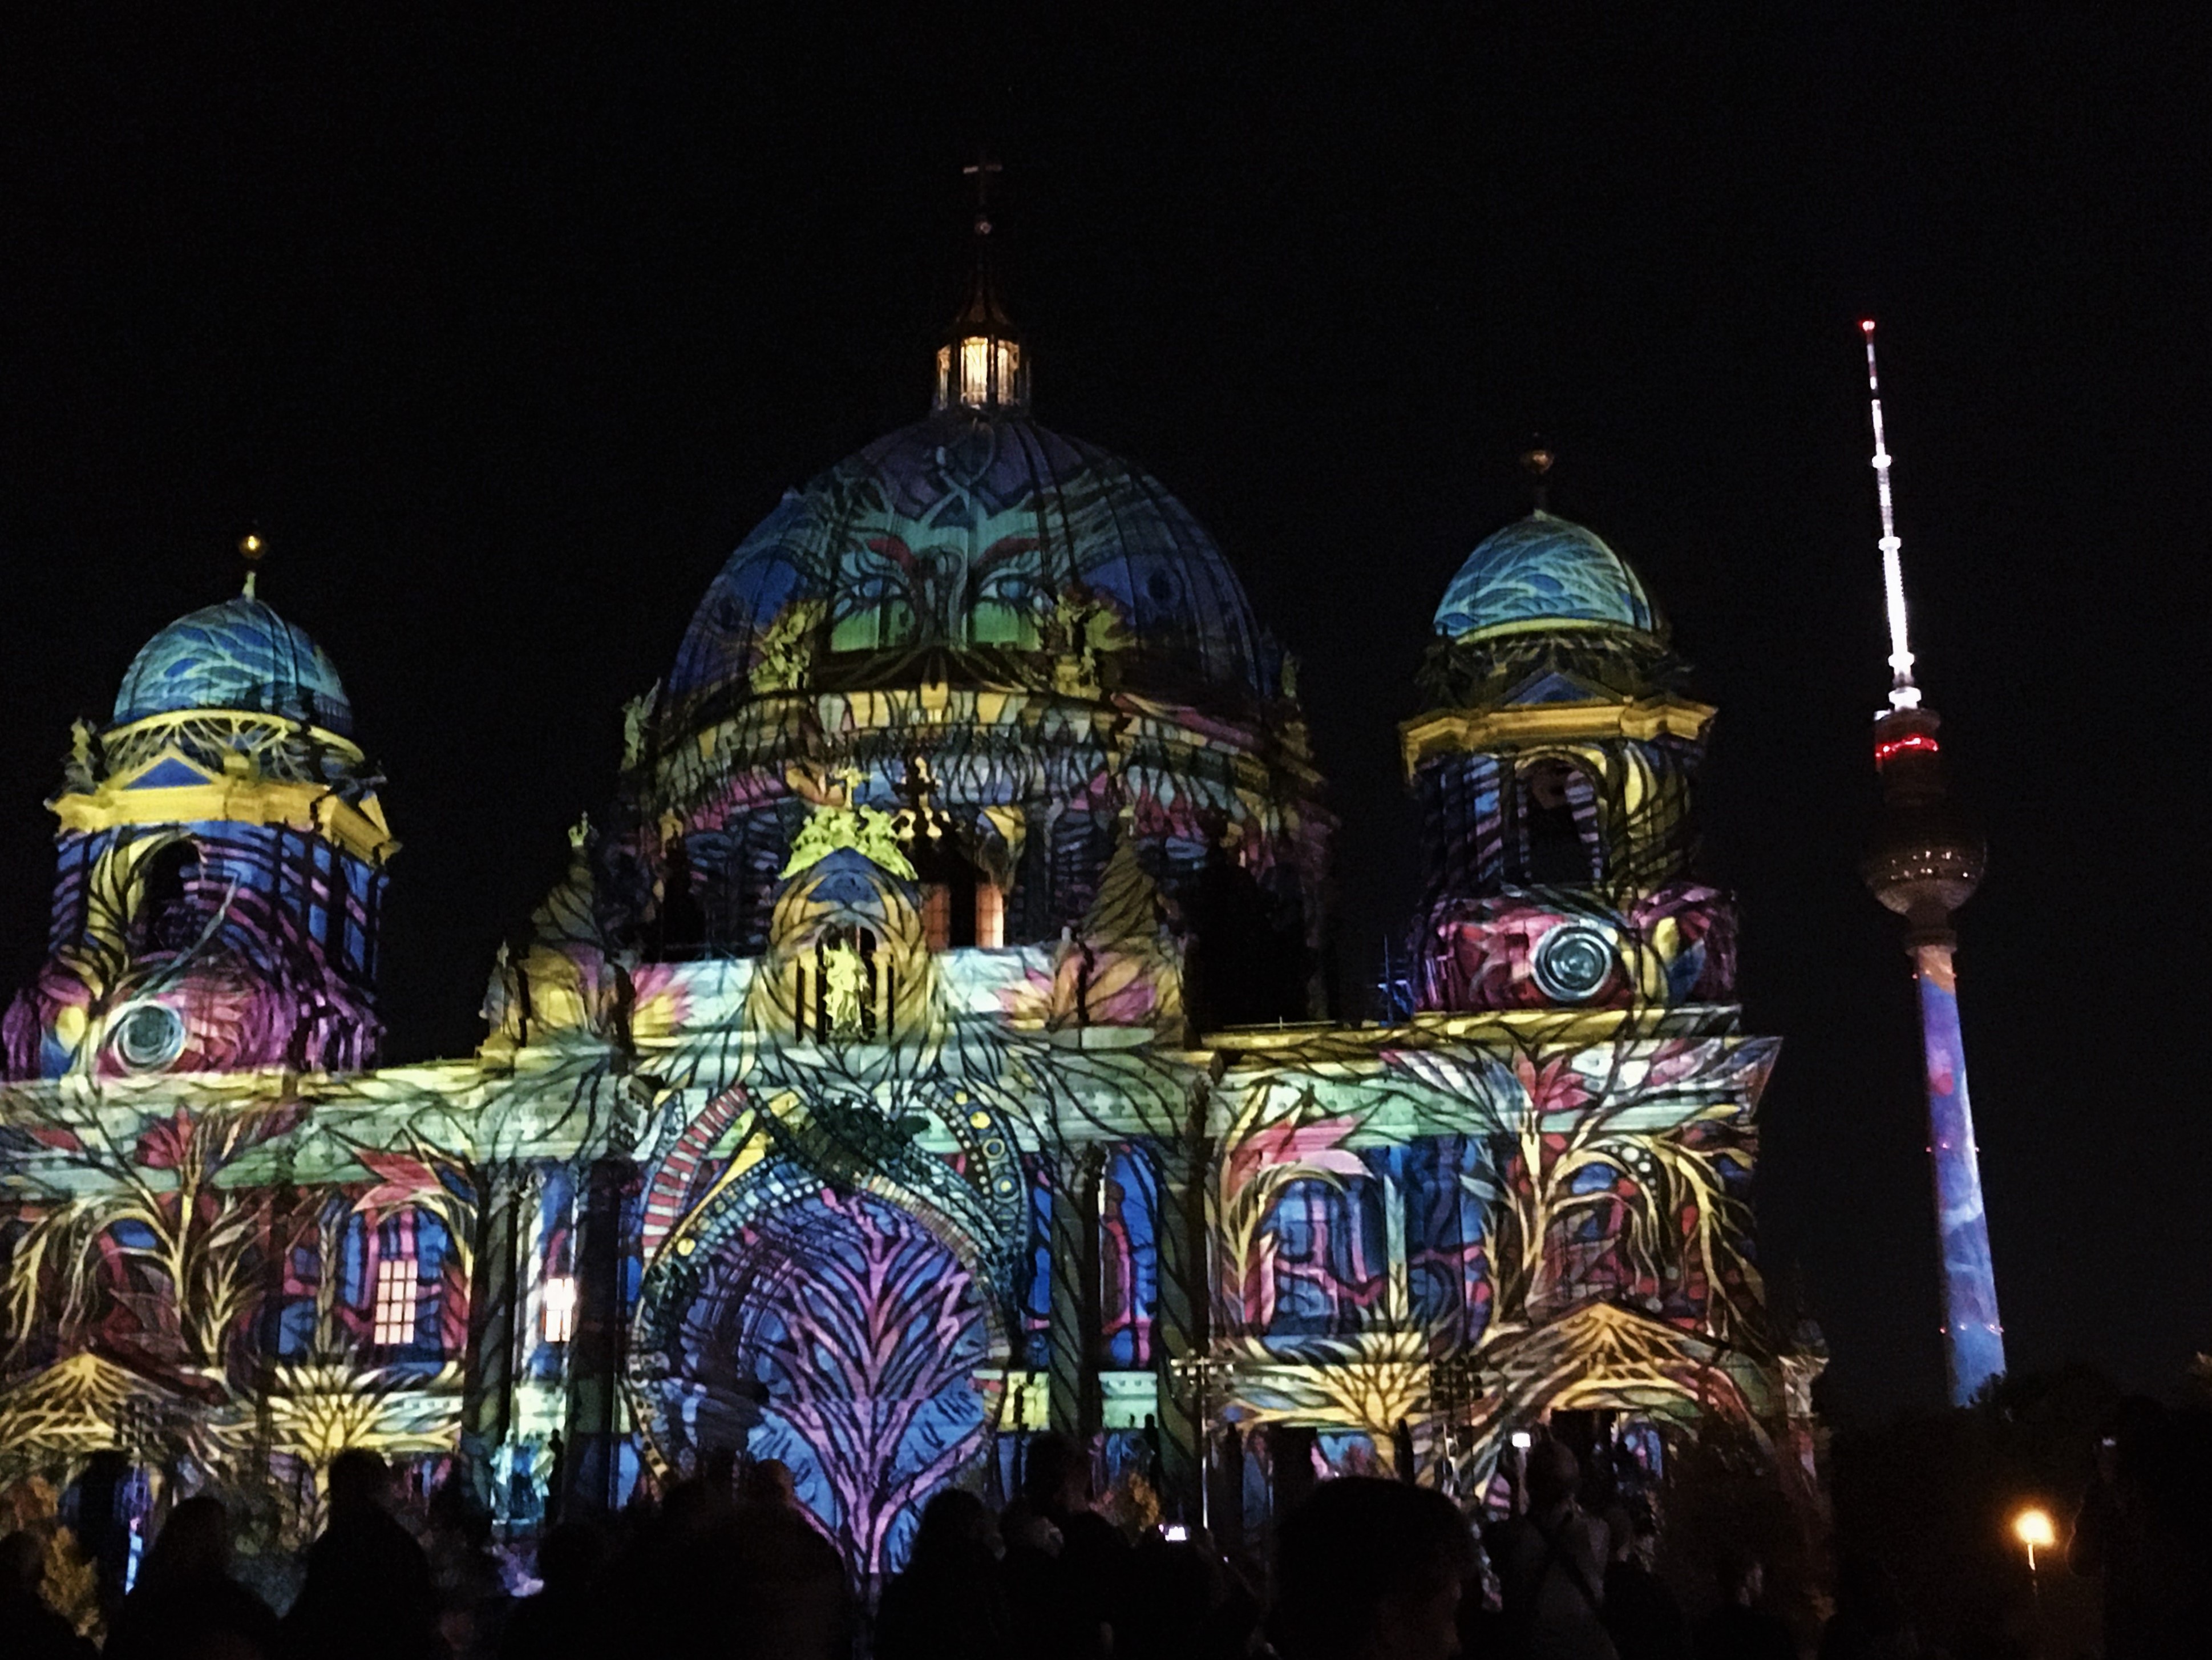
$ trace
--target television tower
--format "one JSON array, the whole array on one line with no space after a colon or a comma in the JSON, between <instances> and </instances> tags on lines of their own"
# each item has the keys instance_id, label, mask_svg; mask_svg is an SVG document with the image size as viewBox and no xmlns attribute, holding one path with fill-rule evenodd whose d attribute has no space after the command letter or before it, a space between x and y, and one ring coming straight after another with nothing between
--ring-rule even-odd
<instances>
[{"instance_id":1,"label":"television tower","mask_svg":"<svg viewBox=\"0 0 2212 1660\"><path fill-rule=\"evenodd\" d=\"M2006 1368L1958 1011L1953 915L1975 891L1984 871L1985 848L1982 836L1950 800L1943 778L1935 712L1923 707L1913 677L1901 567L1875 361L1874 320L1863 321L1871 404L1892 677L1887 708L1875 720L1874 757L1883 790L1880 821L1862 873L1878 901L1907 920L1906 947L1914 963L1922 1025L1929 1122L1942 1268L1947 1370L1953 1404L1966 1405L1987 1381Z\"/></svg>"}]
</instances>

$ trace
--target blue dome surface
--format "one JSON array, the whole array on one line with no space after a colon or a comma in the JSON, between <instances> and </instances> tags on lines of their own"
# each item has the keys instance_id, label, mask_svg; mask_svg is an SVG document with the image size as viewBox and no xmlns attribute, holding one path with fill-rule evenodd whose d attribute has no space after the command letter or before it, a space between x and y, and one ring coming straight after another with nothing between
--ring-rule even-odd
<instances>
[{"instance_id":1,"label":"blue dome surface","mask_svg":"<svg viewBox=\"0 0 2212 1660\"><path fill-rule=\"evenodd\" d=\"M302 721L343 736L350 735L353 714L332 660L309 636L255 598L240 595L179 618L156 633L138 653L123 678L113 708L113 721L119 725L160 714L205 709L244 710Z\"/></svg>"},{"instance_id":2,"label":"blue dome surface","mask_svg":"<svg viewBox=\"0 0 2212 1660\"><path fill-rule=\"evenodd\" d=\"M1621 627L1653 634L1658 628L1656 617L1638 575L1594 532L1540 510L1498 531L1478 545L1456 574L1434 617L1437 634L1461 640L1497 631L1551 627Z\"/></svg>"},{"instance_id":3,"label":"blue dome surface","mask_svg":"<svg viewBox=\"0 0 2212 1660\"><path fill-rule=\"evenodd\" d=\"M1271 656L1240 581L1206 531L1156 479L1109 453L1051 432L1019 415L935 417L885 436L792 493L742 542L714 581L686 634L668 687L683 697L749 685L757 670L803 635L827 662L919 651L1050 654L1079 631L1095 650L1120 654L1139 680L1271 690Z\"/></svg>"}]
</instances>

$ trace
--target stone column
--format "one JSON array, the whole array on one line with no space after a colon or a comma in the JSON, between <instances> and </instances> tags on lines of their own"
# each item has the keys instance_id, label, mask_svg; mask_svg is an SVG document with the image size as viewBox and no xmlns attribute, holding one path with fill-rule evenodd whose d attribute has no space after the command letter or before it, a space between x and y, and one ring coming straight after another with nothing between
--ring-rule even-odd
<instances>
[{"instance_id":1,"label":"stone column","mask_svg":"<svg viewBox=\"0 0 2212 1660\"><path fill-rule=\"evenodd\" d=\"M1210 1352L1210 1292L1204 1183L1207 1165L1203 1139L1195 1135L1154 1143L1150 1150L1158 1161L1158 1295L1153 1325L1164 1492L1161 1496L1164 1513L1194 1522L1199 1517L1208 1415L1203 1371L1195 1367Z\"/></svg>"},{"instance_id":2,"label":"stone column","mask_svg":"<svg viewBox=\"0 0 2212 1660\"><path fill-rule=\"evenodd\" d=\"M471 1482L480 1502L496 1510L496 1459L512 1429L518 1322L521 1296L521 1173L511 1164L479 1168L475 1176L474 1239L462 1416L461 1451Z\"/></svg>"},{"instance_id":3,"label":"stone column","mask_svg":"<svg viewBox=\"0 0 2212 1660\"><path fill-rule=\"evenodd\" d=\"M1048 1420L1051 1429L1083 1438L1097 1430L1100 1416L1095 1351L1098 1319L1098 1202L1103 1150L1094 1146L1063 1147L1052 1169L1049 1322L1048 1334Z\"/></svg>"},{"instance_id":4,"label":"stone column","mask_svg":"<svg viewBox=\"0 0 2212 1660\"><path fill-rule=\"evenodd\" d=\"M623 1365L627 1311L623 1293L623 1201L637 1175L629 1159L609 1157L594 1160L587 1172L575 1253L578 1304L568 1358L568 1396L560 1501L564 1519L605 1515L613 1508L620 1418L619 1383Z\"/></svg>"}]
</instances>

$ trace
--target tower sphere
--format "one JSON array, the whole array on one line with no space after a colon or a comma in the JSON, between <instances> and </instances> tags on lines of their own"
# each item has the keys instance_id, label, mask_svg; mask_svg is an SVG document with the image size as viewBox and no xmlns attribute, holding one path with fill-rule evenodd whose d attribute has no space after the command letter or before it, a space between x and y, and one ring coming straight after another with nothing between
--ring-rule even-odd
<instances>
[{"instance_id":1,"label":"tower sphere","mask_svg":"<svg viewBox=\"0 0 2212 1660\"><path fill-rule=\"evenodd\" d=\"M1889 712L1875 724L1876 757L1883 789L1883 808L1861 872L1869 887L1885 907L1907 918L1917 930L1940 930L1976 891L1984 873L1986 856L1984 837L1946 788L1937 739L1939 720L1932 711L1916 708Z\"/></svg>"}]
</instances>

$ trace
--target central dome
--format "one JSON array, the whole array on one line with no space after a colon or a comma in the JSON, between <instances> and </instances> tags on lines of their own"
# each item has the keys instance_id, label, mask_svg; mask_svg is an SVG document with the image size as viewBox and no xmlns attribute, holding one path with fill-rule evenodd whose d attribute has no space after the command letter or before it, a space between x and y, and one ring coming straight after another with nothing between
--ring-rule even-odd
<instances>
[{"instance_id":1,"label":"central dome","mask_svg":"<svg viewBox=\"0 0 2212 1660\"><path fill-rule=\"evenodd\" d=\"M1158 482L1124 460L1003 409L984 415L954 409L889 435L791 493L739 545L713 583L686 634L669 686L687 702L772 690L888 683L927 669L928 678L991 682L1037 678L1027 666L1075 652L1095 654L1111 685L1150 695L1199 696L1207 689L1268 696L1274 690L1267 650L1241 584L1205 530Z\"/></svg>"}]
</instances>

